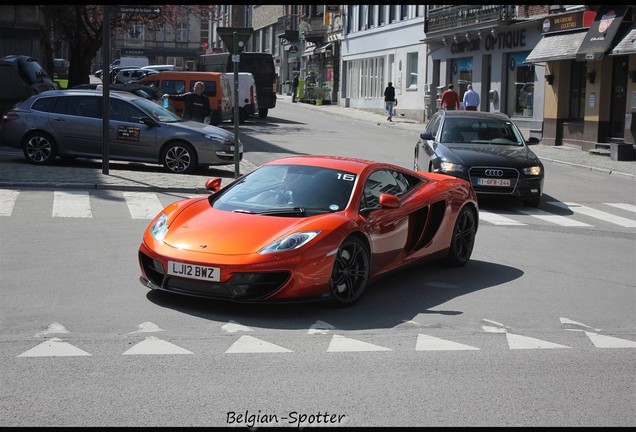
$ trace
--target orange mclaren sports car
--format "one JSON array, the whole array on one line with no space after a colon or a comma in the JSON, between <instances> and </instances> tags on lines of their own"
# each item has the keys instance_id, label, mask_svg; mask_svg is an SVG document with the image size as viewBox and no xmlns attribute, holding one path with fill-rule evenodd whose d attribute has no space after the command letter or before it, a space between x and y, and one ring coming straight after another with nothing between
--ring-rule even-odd
<instances>
[{"instance_id":1,"label":"orange mclaren sports car","mask_svg":"<svg viewBox=\"0 0 636 432\"><path fill-rule=\"evenodd\" d=\"M325 300L339 306L347 306L356 302L375 277L421 260L440 259L453 266L463 266L470 259L478 226L479 213L476 195L469 182L449 175L414 171L390 164L359 159L327 156L302 156L279 159L265 164L221 188L219 179L210 179L205 185L212 193L208 196L185 199L169 205L153 219L145 231L138 255L141 272L140 280L146 287L180 294L241 302L290 302Z\"/></svg>"}]
</instances>

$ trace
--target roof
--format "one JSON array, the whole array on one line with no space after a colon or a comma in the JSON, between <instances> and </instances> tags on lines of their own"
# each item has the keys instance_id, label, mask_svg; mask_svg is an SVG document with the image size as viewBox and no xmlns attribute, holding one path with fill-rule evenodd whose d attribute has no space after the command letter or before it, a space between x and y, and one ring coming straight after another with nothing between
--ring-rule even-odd
<instances>
[{"instance_id":1,"label":"roof","mask_svg":"<svg viewBox=\"0 0 636 432\"><path fill-rule=\"evenodd\" d=\"M469 111L467 110L440 110L438 112L447 117L464 117L487 118L493 118L506 120L510 120L510 118L507 114L500 112Z\"/></svg>"}]
</instances>

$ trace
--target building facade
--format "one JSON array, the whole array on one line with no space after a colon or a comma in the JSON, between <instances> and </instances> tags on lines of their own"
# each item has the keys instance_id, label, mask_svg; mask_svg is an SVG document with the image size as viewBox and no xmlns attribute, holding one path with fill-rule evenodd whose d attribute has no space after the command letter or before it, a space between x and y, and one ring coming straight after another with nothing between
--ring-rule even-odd
<instances>
[{"instance_id":1,"label":"building facade","mask_svg":"<svg viewBox=\"0 0 636 432\"><path fill-rule=\"evenodd\" d=\"M425 121L424 103L427 87L426 73L428 62L426 47L422 42L424 35L425 5L343 5L343 23L341 49L342 74L339 103L344 106L365 110L376 111L384 109L384 90L389 82L393 83L398 101L395 115Z\"/></svg>"},{"instance_id":2,"label":"building facade","mask_svg":"<svg viewBox=\"0 0 636 432\"><path fill-rule=\"evenodd\" d=\"M527 64L525 60L541 37L540 24L547 11L547 6L531 7L496 5L486 5L432 6L428 7L424 41L430 61L427 71L427 82L429 86L425 100L427 117L438 109L442 93L451 82L462 100L467 84L472 84L474 89L480 96L479 110L503 112L509 115L528 134L540 134L543 114L543 94L544 86L542 65Z\"/></svg>"},{"instance_id":3,"label":"building facade","mask_svg":"<svg viewBox=\"0 0 636 432\"><path fill-rule=\"evenodd\" d=\"M569 144L579 146L584 150L594 149L600 143L609 143L634 145L636 106L636 31L634 27L634 5L590 5L581 10L569 10L551 6L551 14L542 21L542 38L532 51L527 60L533 64L542 64L545 71L544 78L546 83L543 122L543 143L549 145Z\"/></svg>"}]
</instances>

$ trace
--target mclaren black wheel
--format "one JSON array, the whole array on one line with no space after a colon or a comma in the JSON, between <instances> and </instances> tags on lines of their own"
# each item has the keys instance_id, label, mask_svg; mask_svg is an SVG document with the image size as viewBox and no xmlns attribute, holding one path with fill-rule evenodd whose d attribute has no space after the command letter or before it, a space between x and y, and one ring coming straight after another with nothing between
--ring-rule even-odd
<instances>
[{"instance_id":1,"label":"mclaren black wheel","mask_svg":"<svg viewBox=\"0 0 636 432\"><path fill-rule=\"evenodd\" d=\"M366 288L368 282L370 270L370 262L369 251L364 242L356 237L349 237L342 244L338 250L330 281L331 304L338 307L345 307L354 304L362 295Z\"/></svg>"},{"instance_id":2,"label":"mclaren black wheel","mask_svg":"<svg viewBox=\"0 0 636 432\"><path fill-rule=\"evenodd\" d=\"M477 220L474 212L469 207L465 206L460 211L456 221L451 240L450 248L446 260L447 264L456 267L464 266L470 260L474 246L477 227Z\"/></svg>"}]
</instances>

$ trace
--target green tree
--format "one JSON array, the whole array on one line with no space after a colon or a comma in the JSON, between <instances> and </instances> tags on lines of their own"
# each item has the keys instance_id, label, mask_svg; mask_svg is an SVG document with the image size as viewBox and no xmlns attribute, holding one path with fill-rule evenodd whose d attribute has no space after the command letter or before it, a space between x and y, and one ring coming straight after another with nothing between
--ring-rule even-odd
<instances>
[{"instance_id":1,"label":"green tree","mask_svg":"<svg viewBox=\"0 0 636 432\"><path fill-rule=\"evenodd\" d=\"M68 87L88 83L91 70L91 63L102 46L104 7L110 7L110 35L113 35L116 29L126 27L131 21L149 26L150 31L159 26L170 26L175 27L193 14L198 17L208 17L210 12L214 14L217 6L201 5L161 5L161 14L144 14L118 13L119 7L115 5L110 6L78 4L74 5L47 5L41 6L44 14L48 18L46 39L51 41L51 35L68 42L70 63ZM49 62L50 67L52 63L52 57Z\"/></svg>"}]
</instances>

